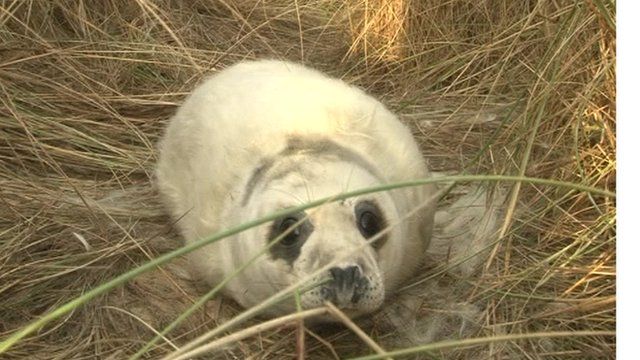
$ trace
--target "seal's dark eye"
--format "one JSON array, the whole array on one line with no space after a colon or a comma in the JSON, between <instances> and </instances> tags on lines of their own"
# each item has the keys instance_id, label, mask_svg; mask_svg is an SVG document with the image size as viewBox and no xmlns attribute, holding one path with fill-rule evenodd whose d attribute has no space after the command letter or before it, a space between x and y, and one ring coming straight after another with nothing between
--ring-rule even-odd
<instances>
[{"instance_id":1,"label":"seal's dark eye","mask_svg":"<svg viewBox=\"0 0 640 360\"><path fill-rule=\"evenodd\" d=\"M268 234L268 243L278 239L277 243L270 247L269 251L273 259L281 259L292 265L299 255L304 244L314 230L314 226L303 212L287 215L274 221L272 224Z\"/></svg>"},{"instance_id":2,"label":"seal's dark eye","mask_svg":"<svg viewBox=\"0 0 640 360\"><path fill-rule=\"evenodd\" d=\"M383 215L376 203L372 201L362 201L355 206L356 223L360 232L365 239L370 239L381 231L386 225L386 223ZM371 244L374 248L379 249L386 242L386 237L383 236Z\"/></svg>"},{"instance_id":3,"label":"seal's dark eye","mask_svg":"<svg viewBox=\"0 0 640 360\"><path fill-rule=\"evenodd\" d=\"M358 226L361 233L365 238L369 238L377 234L380 230L380 226L379 221L376 215L369 211L363 211L360 215L358 221Z\"/></svg>"},{"instance_id":4,"label":"seal's dark eye","mask_svg":"<svg viewBox=\"0 0 640 360\"><path fill-rule=\"evenodd\" d=\"M279 241L279 244L287 247L294 246L298 242L301 237L302 231L300 224L293 229ZM283 219L280 223L278 228L279 234L283 234L290 228L296 225L298 219L291 217Z\"/></svg>"}]
</instances>

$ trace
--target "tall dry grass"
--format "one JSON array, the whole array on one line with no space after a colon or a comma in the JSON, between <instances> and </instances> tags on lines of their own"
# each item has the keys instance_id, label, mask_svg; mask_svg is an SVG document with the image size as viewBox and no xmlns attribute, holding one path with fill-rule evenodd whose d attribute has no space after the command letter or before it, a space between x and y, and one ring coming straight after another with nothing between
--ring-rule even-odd
<instances>
[{"instance_id":1,"label":"tall dry grass","mask_svg":"<svg viewBox=\"0 0 640 360\"><path fill-rule=\"evenodd\" d=\"M150 180L155 160L154 145L164 125L184 96L208 73L245 58L272 57L304 62L367 89L385 102L410 125L434 171L518 175L560 180L615 191L615 5L605 0L573 1L406 0L345 2L332 0L264 1L118 1L0 1L0 339L4 339L33 320L122 273L179 246L179 240L158 202ZM509 189L500 236L480 274L470 279L458 279L426 269L414 281L426 279L447 288L462 282L471 285L445 301L465 301L480 310L475 337L557 332L615 330L615 203L608 197L550 186L504 183ZM1 358L127 358L144 346L152 337L206 291L182 272L179 260L158 271L143 275L81 306L9 348ZM348 329L307 329L305 344L296 343L300 328L281 326L247 338L219 354L223 357L278 358L305 355L309 358L349 357L374 351ZM614 358L615 337L607 335L557 337L542 336L431 351L432 356L451 358ZM194 313L144 356L159 358L237 314L241 310L227 299L216 298ZM361 325L372 339L388 348L413 346L404 333L386 325L381 314ZM427 301L418 310L428 315L442 310Z\"/></svg>"}]
</instances>

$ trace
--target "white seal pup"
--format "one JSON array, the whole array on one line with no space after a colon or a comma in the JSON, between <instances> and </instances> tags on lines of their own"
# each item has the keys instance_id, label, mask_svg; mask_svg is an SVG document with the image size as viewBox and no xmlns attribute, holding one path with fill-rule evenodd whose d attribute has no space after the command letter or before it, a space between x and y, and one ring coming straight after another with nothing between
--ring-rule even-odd
<instances>
[{"instance_id":1,"label":"white seal pup","mask_svg":"<svg viewBox=\"0 0 640 360\"><path fill-rule=\"evenodd\" d=\"M383 105L359 89L298 64L271 60L238 63L210 77L195 89L171 120L159 145L159 160L156 173L159 190L186 241L191 242L244 222L316 199L364 187L427 177L428 173L424 160L408 129ZM301 295L302 306L307 309L330 301L354 317L380 308L386 296L415 271L422 262L431 234L435 201L408 217L413 209L434 197L434 186L427 185L365 195L327 204L285 217L206 246L190 254L190 262L198 275L214 286L299 220L308 217L258 261L228 283L223 291L245 307L252 306L335 260L341 259L322 276L330 281ZM292 300L270 309L269 315L295 310ZM394 226L372 245L366 242L388 225Z\"/></svg>"}]
</instances>

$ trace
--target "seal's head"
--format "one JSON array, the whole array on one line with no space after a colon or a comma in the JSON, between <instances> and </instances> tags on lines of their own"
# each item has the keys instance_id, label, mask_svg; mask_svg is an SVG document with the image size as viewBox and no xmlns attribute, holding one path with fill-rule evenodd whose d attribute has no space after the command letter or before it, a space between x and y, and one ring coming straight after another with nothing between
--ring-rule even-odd
<instances>
[{"instance_id":1,"label":"seal's head","mask_svg":"<svg viewBox=\"0 0 640 360\"><path fill-rule=\"evenodd\" d=\"M234 253L239 262L248 260L248 256L277 238L282 238L270 248L267 255L257 264L250 267L234 281L244 287L230 285L231 295L245 306L249 306L302 279L311 277L310 283L321 283L300 295L303 308L318 307L329 300L352 317L373 311L381 306L385 298L385 291L396 286L406 273L414 270L415 264L405 263L407 252L415 252L416 259L421 256L422 247L411 248L411 220L403 219L399 210L405 207L407 194L401 190L368 194L322 205L307 211L284 216L253 231L242 233L235 239L229 239L237 245L243 244L243 249ZM382 180L378 169L364 158L328 140L319 147L311 145L300 151L284 152L274 159L266 159L247 182L242 201L242 210L236 213L242 216L238 221L250 220L276 211L293 207L312 200L337 194L342 192L382 184ZM273 313L292 310L292 302L273 309Z\"/></svg>"}]
</instances>

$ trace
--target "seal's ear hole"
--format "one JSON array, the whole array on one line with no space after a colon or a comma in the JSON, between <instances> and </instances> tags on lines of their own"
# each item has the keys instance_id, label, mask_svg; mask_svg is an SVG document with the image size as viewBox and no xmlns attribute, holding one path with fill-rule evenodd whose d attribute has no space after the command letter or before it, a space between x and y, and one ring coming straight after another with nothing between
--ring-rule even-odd
<instances>
[{"instance_id":1,"label":"seal's ear hole","mask_svg":"<svg viewBox=\"0 0 640 360\"><path fill-rule=\"evenodd\" d=\"M363 237L370 239L386 227L386 221L378 205L372 201L366 200L359 203L355 206L355 213L356 223L359 230ZM385 237L382 237L371 244L375 249L379 249L385 243Z\"/></svg>"}]
</instances>

